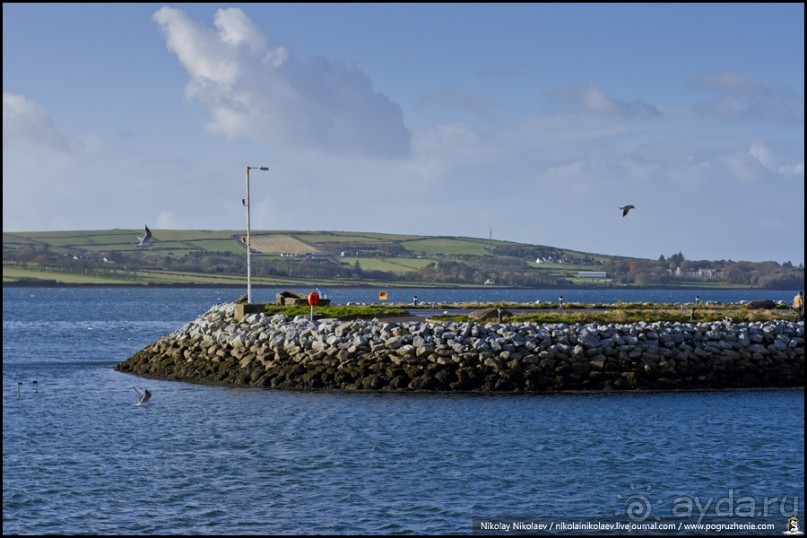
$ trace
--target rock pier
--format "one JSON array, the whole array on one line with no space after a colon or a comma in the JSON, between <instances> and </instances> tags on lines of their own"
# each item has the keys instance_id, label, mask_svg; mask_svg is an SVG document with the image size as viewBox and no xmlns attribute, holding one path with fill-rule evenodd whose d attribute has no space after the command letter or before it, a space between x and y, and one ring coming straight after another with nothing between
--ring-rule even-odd
<instances>
[{"instance_id":1,"label":"rock pier","mask_svg":"<svg viewBox=\"0 0 807 538\"><path fill-rule=\"evenodd\" d=\"M713 389L779 387L804 387L804 324L781 320L745 323L726 321L703 323L664 322L617 324L561 324L469 322L387 321L381 319L346 321L335 319L310 320L303 315L292 319L281 315L249 314L237 321L234 303L216 305L195 320L165 336L116 366L117 370L153 378L235 386L301 390L511 392Z\"/></svg>"}]
</instances>

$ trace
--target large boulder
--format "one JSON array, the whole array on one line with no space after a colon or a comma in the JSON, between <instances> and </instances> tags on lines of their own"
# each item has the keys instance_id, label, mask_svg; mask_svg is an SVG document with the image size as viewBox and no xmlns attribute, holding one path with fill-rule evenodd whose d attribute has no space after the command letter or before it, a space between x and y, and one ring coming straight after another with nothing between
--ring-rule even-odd
<instances>
[{"instance_id":1,"label":"large boulder","mask_svg":"<svg viewBox=\"0 0 807 538\"><path fill-rule=\"evenodd\" d=\"M276 304L281 306L290 305L307 305L308 303L306 295L298 293L287 291L283 291L276 294Z\"/></svg>"},{"instance_id":2,"label":"large boulder","mask_svg":"<svg viewBox=\"0 0 807 538\"><path fill-rule=\"evenodd\" d=\"M777 309L777 304L772 300L768 300L762 299L764 300L753 300L748 302L746 306L750 309Z\"/></svg>"}]
</instances>

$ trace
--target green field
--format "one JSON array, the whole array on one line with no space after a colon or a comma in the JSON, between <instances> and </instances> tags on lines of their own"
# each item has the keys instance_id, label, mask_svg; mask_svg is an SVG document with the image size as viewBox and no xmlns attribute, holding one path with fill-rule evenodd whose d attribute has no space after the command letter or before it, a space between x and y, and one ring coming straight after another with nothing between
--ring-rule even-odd
<instances>
[{"instance_id":1,"label":"green field","mask_svg":"<svg viewBox=\"0 0 807 538\"><path fill-rule=\"evenodd\" d=\"M239 286L246 286L246 275L209 275L198 273L174 271L148 270L141 270L130 273L120 270L110 270L105 275L92 274L84 275L48 270L37 267L30 267L26 269L3 264L3 283L13 283L22 280L28 281L51 282L76 285L100 285L104 284L115 285L180 285L187 284L194 285ZM276 286L280 285L297 286L303 286L308 283L303 279L252 277L253 286ZM339 285L340 281L330 280L321 280L319 285Z\"/></svg>"},{"instance_id":2,"label":"green field","mask_svg":"<svg viewBox=\"0 0 807 538\"><path fill-rule=\"evenodd\" d=\"M89 274L85 275L48 270L30 264L27 269L3 263L3 284L17 284L24 283L33 285L41 284L90 285L118 285L129 286L152 285L200 285L246 287L246 275L210 275L201 273L153 270L141 270L136 272L134 276L128 277L126 272L113 270L104 275ZM304 278L282 278L252 277L252 286L277 286L300 287L316 286L325 287L352 286L363 286L386 288L400 286L425 288L442 287L439 283L415 283L400 282L392 284L386 281L370 279L355 280L331 278L308 279ZM457 284L453 288L476 287L472 285Z\"/></svg>"},{"instance_id":3,"label":"green field","mask_svg":"<svg viewBox=\"0 0 807 538\"><path fill-rule=\"evenodd\" d=\"M143 233L142 229L115 229L109 230L41 232L3 232L3 250L20 248L26 246L46 245L67 251L76 250L100 251L105 249L111 251L129 250L133 251L148 250L172 251L179 250L225 251L243 253L244 249L240 239L244 234L244 230L226 230L220 231L151 229L153 236L153 245L144 249L137 247L138 239ZM515 244L510 242L458 237L430 237L377 233L273 231L251 230L252 237L280 235L288 236L310 245L324 249L333 244L350 244L369 245L398 244L405 250L416 255L468 255L485 256L490 254L485 247Z\"/></svg>"},{"instance_id":4,"label":"green field","mask_svg":"<svg viewBox=\"0 0 807 538\"><path fill-rule=\"evenodd\" d=\"M402 274L425 267L435 261L429 259L407 258L371 258L339 257L340 261L353 265L358 262L361 269L365 271L380 271L398 274Z\"/></svg>"},{"instance_id":5,"label":"green field","mask_svg":"<svg viewBox=\"0 0 807 538\"><path fill-rule=\"evenodd\" d=\"M35 269L37 268L23 269L15 267L9 267L4 264L3 269L3 282L5 283L23 280L50 281L60 283L79 285L84 284L88 285L93 284L128 285L145 283L145 280L139 281L119 276L114 272L107 276L82 275Z\"/></svg>"},{"instance_id":6,"label":"green field","mask_svg":"<svg viewBox=\"0 0 807 538\"><path fill-rule=\"evenodd\" d=\"M343 243L385 243L405 241L414 239L418 239L418 236L401 235L390 234L370 233L338 232L289 232L289 234L302 241L314 244Z\"/></svg>"},{"instance_id":7,"label":"green field","mask_svg":"<svg viewBox=\"0 0 807 538\"><path fill-rule=\"evenodd\" d=\"M438 254L447 255L469 255L484 256L490 253L484 248L492 243L482 239L444 238L421 238L403 241L401 245L411 252L419 252L434 255Z\"/></svg>"},{"instance_id":8,"label":"green field","mask_svg":"<svg viewBox=\"0 0 807 538\"><path fill-rule=\"evenodd\" d=\"M153 244L145 249L138 247L138 237L143 235L143 230L116 230L98 231L31 232L19 233L3 233L3 250L32 246L47 245L52 248L61 249L69 252L78 251L101 252L139 251L143 250L169 252L179 255L193 251L203 251L244 253L244 248L239 239L242 232L232 231L170 230L152 229Z\"/></svg>"}]
</instances>

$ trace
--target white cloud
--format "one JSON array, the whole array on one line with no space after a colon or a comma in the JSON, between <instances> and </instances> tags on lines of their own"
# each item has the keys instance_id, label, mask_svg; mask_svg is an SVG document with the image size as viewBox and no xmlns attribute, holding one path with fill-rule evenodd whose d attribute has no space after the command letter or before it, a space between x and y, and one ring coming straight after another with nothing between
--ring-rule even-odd
<instances>
[{"instance_id":1,"label":"white cloud","mask_svg":"<svg viewBox=\"0 0 807 538\"><path fill-rule=\"evenodd\" d=\"M636 100L632 102L627 102L614 99L598 88L592 85L583 85L556 89L548 94L550 101L562 108L565 108L574 112L579 112L608 117L619 117L627 119L650 119L662 116L661 112L655 107L640 100Z\"/></svg>"},{"instance_id":2,"label":"white cloud","mask_svg":"<svg viewBox=\"0 0 807 538\"><path fill-rule=\"evenodd\" d=\"M804 162L803 161L790 165L784 165L779 167L779 172L787 175L804 176Z\"/></svg>"},{"instance_id":3,"label":"white cloud","mask_svg":"<svg viewBox=\"0 0 807 538\"><path fill-rule=\"evenodd\" d=\"M61 132L49 115L35 102L21 95L3 92L3 144L14 142L20 138L61 151L67 151L71 148L67 139Z\"/></svg>"},{"instance_id":4,"label":"white cloud","mask_svg":"<svg viewBox=\"0 0 807 538\"><path fill-rule=\"evenodd\" d=\"M752 144L748 153L764 167L769 170L784 175L804 175L804 165L803 161L793 164L783 163L780 157L767 148L763 143L757 141Z\"/></svg>"},{"instance_id":5,"label":"white cloud","mask_svg":"<svg viewBox=\"0 0 807 538\"><path fill-rule=\"evenodd\" d=\"M566 191L573 190L578 192L584 188L581 184L585 183L585 172L588 168L588 163L581 161L574 161L550 167L544 171L536 175L536 181L537 185L545 189L559 193Z\"/></svg>"},{"instance_id":6,"label":"white cloud","mask_svg":"<svg viewBox=\"0 0 807 538\"><path fill-rule=\"evenodd\" d=\"M157 216L156 220L153 227L156 229L179 229L183 228L182 224L172 212L166 211L165 210L160 212Z\"/></svg>"},{"instance_id":7,"label":"white cloud","mask_svg":"<svg viewBox=\"0 0 807 538\"><path fill-rule=\"evenodd\" d=\"M702 73L691 79L691 85L698 90L713 93L715 98L698 102L694 106L695 112L702 116L728 122L747 121L765 122L782 125L804 125L804 97L787 88L776 88L765 85L750 73L725 70L717 72Z\"/></svg>"},{"instance_id":8,"label":"white cloud","mask_svg":"<svg viewBox=\"0 0 807 538\"><path fill-rule=\"evenodd\" d=\"M163 7L154 14L154 20L161 26L168 49L176 55L191 77L188 92L191 96L219 91L227 93L236 81L239 73L239 66L235 55L238 47L222 40L227 38L226 33L218 35L207 29L200 27L186 17L182 11L168 7Z\"/></svg>"},{"instance_id":9,"label":"white cloud","mask_svg":"<svg viewBox=\"0 0 807 538\"><path fill-rule=\"evenodd\" d=\"M749 73L726 70L715 72L703 72L692 78L692 85L699 90L710 91L722 94L726 93L731 94L756 94L765 93L765 88L753 75Z\"/></svg>"},{"instance_id":10,"label":"white cloud","mask_svg":"<svg viewBox=\"0 0 807 538\"><path fill-rule=\"evenodd\" d=\"M759 142L754 142L749 150L749 154L753 157L757 159L761 164L767 168L772 168L772 159L771 154L767 147L763 144Z\"/></svg>"},{"instance_id":11,"label":"white cloud","mask_svg":"<svg viewBox=\"0 0 807 538\"><path fill-rule=\"evenodd\" d=\"M266 45L265 38L246 15L240 9L234 8L228 8L226 9L221 9L216 12L214 25L218 28L221 41L230 45L237 46L244 44L253 51L258 52L262 51Z\"/></svg>"},{"instance_id":12,"label":"white cloud","mask_svg":"<svg viewBox=\"0 0 807 538\"><path fill-rule=\"evenodd\" d=\"M215 21L218 32L204 28L187 18L182 11L164 6L154 14L154 19L161 27L169 50L175 54L191 78L186 93L209 107L212 119L208 130L230 137L242 136L305 149L313 148L327 152L345 152L383 158L407 157L410 153L411 134L404 124L400 107L375 90L369 77L354 65L320 56L298 58L284 46L268 47L267 40L240 9L217 10Z\"/></svg>"},{"instance_id":13,"label":"white cloud","mask_svg":"<svg viewBox=\"0 0 807 538\"><path fill-rule=\"evenodd\" d=\"M720 157L720 160L727 170L731 177L741 182L753 182L761 179L761 174L762 170L758 162L747 158L745 155L740 154L736 155L727 155Z\"/></svg>"}]
</instances>

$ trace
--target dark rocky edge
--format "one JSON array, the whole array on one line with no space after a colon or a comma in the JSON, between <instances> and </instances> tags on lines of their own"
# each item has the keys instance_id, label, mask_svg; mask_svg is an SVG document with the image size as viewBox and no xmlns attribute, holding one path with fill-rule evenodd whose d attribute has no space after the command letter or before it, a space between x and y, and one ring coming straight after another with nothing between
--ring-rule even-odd
<instances>
[{"instance_id":1,"label":"dark rocky edge","mask_svg":"<svg viewBox=\"0 0 807 538\"><path fill-rule=\"evenodd\" d=\"M804 324L780 320L734 324L731 320L710 323L644 322L625 324L540 324L534 323L448 322L321 319L312 321L302 315L292 319L280 315L250 314L237 322L234 303L215 305L208 312L116 365L117 370L152 378L221 385L300 390L385 391L536 392L636 390L673 390L796 387L804 386Z\"/></svg>"}]
</instances>

